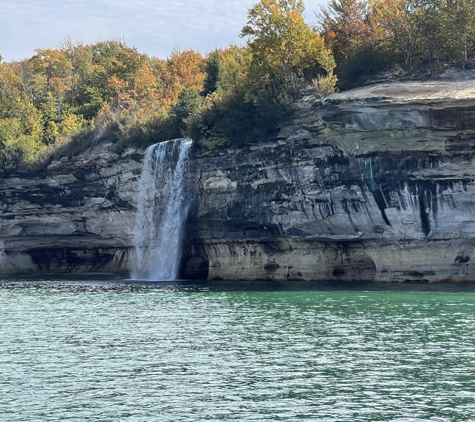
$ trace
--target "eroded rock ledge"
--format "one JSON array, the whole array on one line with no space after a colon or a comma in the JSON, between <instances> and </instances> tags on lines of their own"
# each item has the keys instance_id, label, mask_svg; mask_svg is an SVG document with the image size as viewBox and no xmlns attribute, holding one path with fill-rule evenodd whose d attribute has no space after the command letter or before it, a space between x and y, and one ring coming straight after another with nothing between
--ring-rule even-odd
<instances>
[{"instance_id":1,"label":"eroded rock ledge","mask_svg":"<svg viewBox=\"0 0 475 422\"><path fill-rule=\"evenodd\" d=\"M475 237L475 171L472 160L475 149L475 85L473 81L379 85L334 95L327 106L315 108L312 96L304 98L293 123L283 129L275 141L238 150L198 152L195 159L199 193L193 236L194 253L209 262L209 277L229 279L270 279L408 281L473 281L475 276L474 255Z\"/></svg>"},{"instance_id":2,"label":"eroded rock ledge","mask_svg":"<svg viewBox=\"0 0 475 422\"><path fill-rule=\"evenodd\" d=\"M120 156L114 153L112 144L104 140L99 144L73 159L64 158L51 164L48 169L40 174L29 175L23 174L0 181L0 274L83 272L97 271L126 272L128 268L134 223L135 199L143 154L130 150Z\"/></svg>"},{"instance_id":3,"label":"eroded rock ledge","mask_svg":"<svg viewBox=\"0 0 475 422\"><path fill-rule=\"evenodd\" d=\"M475 146L475 85L473 81L414 83L380 85L333 95L325 107L316 106L310 94L300 102L296 117L274 140L238 149L207 150L199 141L194 147L187 182L196 199L188 224L183 276L216 279L267 279L407 281L473 281L475 273L475 184L475 169L472 163ZM103 143L80 156L54 163L43 175L21 176L0 181L0 272L129 271L137 186L143 153L131 150L119 157L111 151L113 146Z\"/></svg>"}]
</instances>

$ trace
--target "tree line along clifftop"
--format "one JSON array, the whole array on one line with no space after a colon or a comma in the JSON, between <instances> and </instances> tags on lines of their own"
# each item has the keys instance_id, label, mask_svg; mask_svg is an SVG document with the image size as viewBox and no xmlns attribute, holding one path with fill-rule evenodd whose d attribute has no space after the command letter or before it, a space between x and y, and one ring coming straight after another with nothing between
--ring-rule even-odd
<instances>
[{"instance_id":1,"label":"tree line along clifftop","mask_svg":"<svg viewBox=\"0 0 475 422\"><path fill-rule=\"evenodd\" d=\"M107 40L88 45L65 38L56 49L37 49L33 57L21 61L5 62L0 59L0 174L41 168L60 155L72 155L83 150L97 137L106 136L115 141L118 151L129 145L144 147L156 142L186 136L204 140L210 149L225 145L237 146L274 136L281 124L291 117L296 101L304 89L312 88L318 100L323 100L337 86L341 89L355 87L382 71L421 72L431 78L446 65L457 65L464 69L470 67L475 49L475 0L331 0L316 13L314 22L308 23L303 20L303 0L262 0L248 10L248 19L240 34L248 41L245 46L232 45L203 54L192 50L173 50L167 59L160 59L141 53L121 40Z\"/></svg>"}]
</instances>

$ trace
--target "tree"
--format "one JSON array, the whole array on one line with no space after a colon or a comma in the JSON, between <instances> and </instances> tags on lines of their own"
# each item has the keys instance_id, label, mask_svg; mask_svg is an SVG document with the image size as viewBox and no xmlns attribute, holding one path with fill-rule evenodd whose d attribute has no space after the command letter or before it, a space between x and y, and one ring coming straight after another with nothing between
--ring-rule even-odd
<instances>
[{"instance_id":1,"label":"tree","mask_svg":"<svg viewBox=\"0 0 475 422\"><path fill-rule=\"evenodd\" d=\"M462 61L462 66L464 69L469 58L469 51L474 47L475 29L475 0L448 0L445 4L444 10L445 24L445 32L448 43L448 47L455 55L458 61Z\"/></svg>"},{"instance_id":2,"label":"tree","mask_svg":"<svg viewBox=\"0 0 475 422\"><path fill-rule=\"evenodd\" d=\"M298 92L298 83L308 71L315 71L315 67L322 59L330 54L325 48L322 38L304 21L302 14L304 10L303 0L262 0L248 10L248 20L241 32L241 37L248 37L248 43L253 56L253 63L272 72L279 71L285 78L287 87L286 91L295 96Z\"/></svg>"},{"instance_id":3,"label":"tree","mask_svg":"<svg viewBox=\"0 0 475 422\"><path fill-rule=\"evenodd\" d=\"M42 129L41 115L31 102L27 96L18 92L13 89L7 90L0 90L0 173L15 169L20 163L33 161L44 147L42 144Z\"/></svg>"},{"instance_id":4,"label":"tree","mask_svg":"<svg viewBox=\"0 0 475 422\"><path fill-rule=\"evenodd\" d=\"M20 78L16 72L15 73L14 64L2 63L0 60L0 88L4 90L14 89L20 91L22 90L22 83Z\"/></svg>"},{"instance_id":5,"label":"tree","mask_svg":"<svg viewBox=\"0 0 475 422\"><path fill-rule=\"evenodd\" d=\"M316 91L317 98L319 99L322 105L324 104L326 97L330 94L335 91L336 81L337 83L337 77L333 74L333 70L335 66L335 63L332 56L327 56L327 61L322 61L322 66L326 72L326 75L317 75L317 77L312 80L313 85Z\"/></svg>"},{"instance_id":6,"label":"tree","mask_svg":"<svg viewBox=\"0 0 475 422\"><path fill-rule=\"evenodd\" d=\"M205 70L206 75L203 84L202 96L206 96L210 93L215 92L220 90L220 82L222 75L222 70L221 59L218 50L213 51L215 52L210 53L206 61Z\"/></svg>"},{"instance_id":7,"label":"tree","mask_svg":"<svg viewBox=\"0 0 475 422\"><path fill-rule=\"evenodd\" d=\"M177 101L179 96L183 89L189 89L201 91L203 87L203 82L205 78L204 67L204 60L200 53L190 50L186 50L182 52L177 49L175 49L163 65L160 76L163 82L161 93L164 107L168 108Z\"/></svg>"},{"instance_id":8,"label":"tree","mask_svg":"<svg viewBox=\"0 0 475 422\"><path fill-rule=\"evenodd\" d=\"M46 76L47 90L57 103L57 117L59 118L62 112L62 108L66 93L71 90L72 74L73 66L65 52L53 49L36 49L37 54L31 59L31 63L38 73L42 73Z\"/></svg>"},{"instance_id":9,"label":"tree","mask_svg":"<svg viewBox=\"0 0 475 422\"><path fill-rule=\"evenodd\" d=\"M402 50L405 65L412 67L414 54L419 42L425 26L428 22L433 14L437 11L437 4L432 0L370 0L376 22L389 32L392 35L394 43Z\"/></svg>"},{"instance_id":10,"label":"tree","mask_svg":"<svg viewBox=\"0 0 475 422\"><path fill-rule=\"evenodd\" d=\"M374 15L370 3L366 0L330 0L326 6L322 7L317 16L317 26L325 41L325 45L331 49L336 62L335 72L338 76L339 87L345 89L351 88L363 82L370 76L386 68L389 63L399 56L387 50L391 43L386 42L389 32L375 22Z\"/></svg>"},{"instance_id":11,"label":"tree","mask_svg":"<svg viewBox=\"0 0 475 422\"><path fill-rule=\"evenodd\" d=\"M368 4L362 1L356 0L330 0L326 6L322 7L320 12L317 16L323 35L327 44L332 50L334 56L337 63L348 62L358 49L372 38L372 29L369 18L370 12Z\"/></svg>"},{"instance_id":12,"label":"tree","mask_svg":"<svg viewBox=\"0 0 475 422\"><path fill-rule=\"evenodd\" d=\"M197 111L201 105L203 99L197 90L189 89L184 88L180 94L176 103L171 108L170 115L174 133L173 133L172 137L188 136L187 130L187 119Z\"/></svg>"}]
</instances>

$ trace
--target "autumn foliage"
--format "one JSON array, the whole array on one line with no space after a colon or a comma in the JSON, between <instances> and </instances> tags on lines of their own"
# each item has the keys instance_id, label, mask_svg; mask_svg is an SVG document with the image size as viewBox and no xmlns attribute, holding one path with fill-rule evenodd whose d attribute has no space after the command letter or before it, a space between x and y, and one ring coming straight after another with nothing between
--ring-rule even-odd
<instances>
[{"instance_id":1,"label":"autumn foliage","mask_svg":"<svg viewBox=\"0 0 475 422\"><path fill-rule=\"evenodd\" d=\"M62 154L74 154L82 150L94 139L105 137L115 142L119 150L131 145L142 147L165 140L185 136L203 139L209 148L230 145L235 147L274 136L281 124L291 117L296 100L304 90L311 90L324 105L326 96L333 91L338 77L340 90L358 85L379 72L399 68L431 76L448 64L457 64L462 69L468 69L475 54L475 0L331 0L318 12L313 27L303 20L303 0L261 0L248 10L248 19L240 34L248 43L244 46L233 45L204 54L191 50L173 50L167 59L152 58L119 40L108 40L89 45L63 40L57 49L37 49L35 55L29 59L7 63L0 58L0 173L33 169Z\"/></svg>"},{"instance_id":2,"label":"autumn foliage","mask_svg":"<svg viewBox=\"0 0 475 422\"><path fill-rule=\"evenodd\" d=\"M205 77L204 69L205 59L200 53L191 50L183 51L173 51L169 58L164 60L149 57L128 46L120 40L112 40L86 45L65 40L58 49L37 49L35 55L29 59L10 63L0 62L0 172L16 169L18 165L31 163L70 141L72 134L115 122L117 133L127 120L134 120L138 126L168 115L171 109L177 102L181 92L186 89L200 90Z\"/></svg>"},{"instance_id":3,"label":"autumn foliage","mask_svg":"<svg viewBox=\"0 0 475 422\"><path fill-rule=\"evenodd\" d=\"M166 60L150 57L118 40L108 40L89 45L65 39L57 49L38 49L33 57L17 62L5 63L0 60L0 173L35 168L62 154L74 154L84 149L91 140L102 136L115 141L119 150L131 145L144 147L159 141L185 136L204 139L210 148L222 145L239 145L271 136L282 121L290 117L294 102L302 89L310 85L313 78L331 76L334 64L331 54L324 46L322 37L302 19L303 4L301 0L263 0L248 11L249 20L241 33L249 42L243 47L233 45L204 54L191 50L173 50Z\"/></svg>"},{"instance_id":4,"label":"autumn foliage","mask_svg":"<svg viewBox=\"0 0 475 422\"><path fill-rule=\"evenodd\" d=\"M348 88L360 84L380 71L401 69L407 73L418 74L432 77L448 66L459 66L462 70L470 67L475 55L475 0L330 0L317 14L317 26L327 45L332 51L337 64L336 69L341 88Z\"/></svg>"}]
</instances>

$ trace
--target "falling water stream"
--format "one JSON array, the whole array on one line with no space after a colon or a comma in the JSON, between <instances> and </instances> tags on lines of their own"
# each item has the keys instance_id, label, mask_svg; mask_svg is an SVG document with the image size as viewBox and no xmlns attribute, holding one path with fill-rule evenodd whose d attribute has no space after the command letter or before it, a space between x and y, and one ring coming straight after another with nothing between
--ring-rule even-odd
<instances>
[{"instance_id":1,"label":"falling water stream","mask_svg":"<svg viewBox=\"0 0 475 422\"><path fill-rule=\"evenodd\" d=\"M148 148L145 155L140 182L134 239L135 249L135 259L133 264L132 275L133 279L156 281L161 280L174 280L178 277L184 233L184 226L189 208L189 203L185 196L185 176L188 160L188 152L192 144L192 139L187 138L156 144Z\"/></svg>"}]
</instances>

